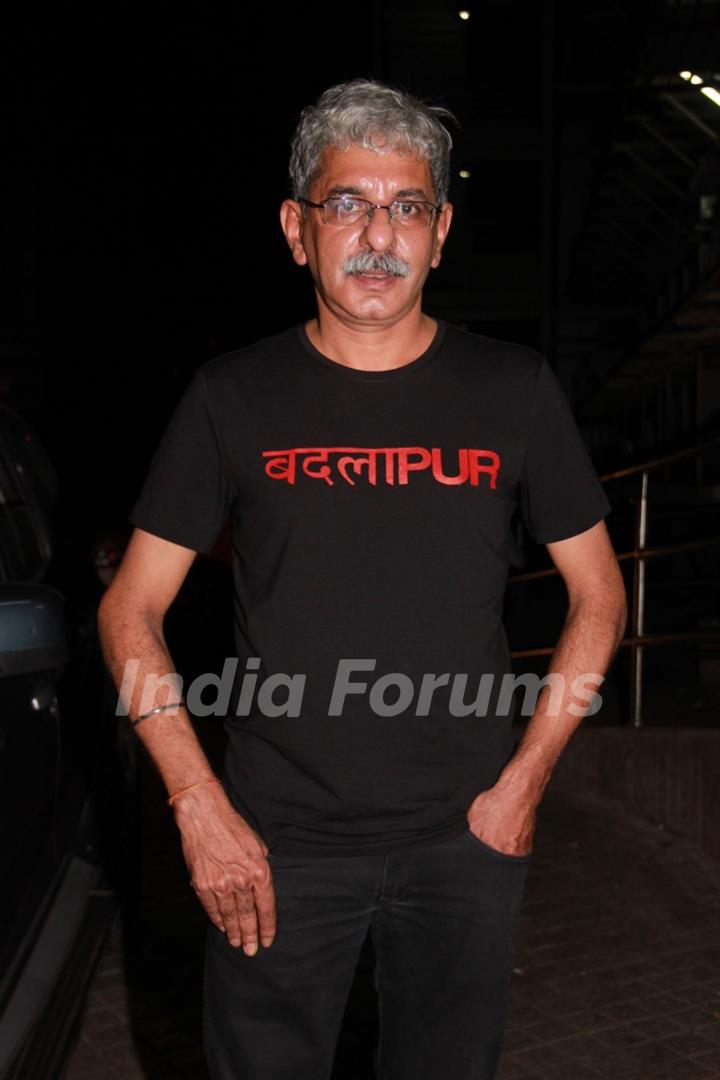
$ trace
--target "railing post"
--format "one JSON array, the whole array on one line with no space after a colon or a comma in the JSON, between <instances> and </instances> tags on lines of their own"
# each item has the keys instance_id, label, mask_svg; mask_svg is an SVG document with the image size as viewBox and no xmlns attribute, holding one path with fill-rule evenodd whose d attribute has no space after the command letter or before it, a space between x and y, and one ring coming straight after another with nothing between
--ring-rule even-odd
<instances>
[{"instance_id":1,"label":"railing post","mask_svg":"<svg viewBox=\"0 0 720 1080\"><path fill-rule=\"evenodd\" d=\"M643 685L643 647L637 640L644 635L645 594L645 577L646 561L643 553L646 549L647 533L648 471L644 470L641 475L641 489L636 511L633 586L631 650L631 706L630 711L631 727L642 727Z\"/></svg>"}]
</instances>

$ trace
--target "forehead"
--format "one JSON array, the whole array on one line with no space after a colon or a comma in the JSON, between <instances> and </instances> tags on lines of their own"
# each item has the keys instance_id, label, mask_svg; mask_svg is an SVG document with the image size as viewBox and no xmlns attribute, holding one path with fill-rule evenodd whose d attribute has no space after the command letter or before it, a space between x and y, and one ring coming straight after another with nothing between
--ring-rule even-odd
<instances>
[{"instance_id":1,"label":"forehead","mask_svg":"<svg viewBox=\"0 0 720 1080\"><path fill-rule=\"evenodd\" d=\"M419 189L430 200L433 195L433 185L427 161L419 158L417 152L407 153L393 150L380 152L354 145L347 148L329 147L323 153L320 168L312 184L312 191L317 194L324 193L332 188L352 188L361 193L394 192L404 190Z\"/></svg>"}]
</instances>

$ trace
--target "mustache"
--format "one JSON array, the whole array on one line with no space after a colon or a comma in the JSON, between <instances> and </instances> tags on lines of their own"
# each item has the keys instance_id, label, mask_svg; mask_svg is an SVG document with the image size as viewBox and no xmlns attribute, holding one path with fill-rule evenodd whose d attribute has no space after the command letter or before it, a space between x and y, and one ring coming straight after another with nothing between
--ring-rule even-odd
<instances>
[{"instance_id":1,"label":"mustache","mask_svg":"<svg viewBox=\"0 0 720 1080\"><path fill-rule=\"evenodd\" d=\"M411 268L407 262L391 252L360 252L347 259L343 266L345 274L364 273L373 271L382 272L393 276L402 277L409 276Z\"/></svg>"}]
</instances>

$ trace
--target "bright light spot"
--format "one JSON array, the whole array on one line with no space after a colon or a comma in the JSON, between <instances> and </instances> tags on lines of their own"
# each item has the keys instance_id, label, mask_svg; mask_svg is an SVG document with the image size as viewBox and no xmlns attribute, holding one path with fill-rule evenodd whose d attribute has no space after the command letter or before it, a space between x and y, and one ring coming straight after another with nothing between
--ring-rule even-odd
<instances>
[{"instance_id":1,"label":"bright light spot","mask_svg":"<svg viewBox=\"0 0 720 1080\"><path fill-rule=\"evenodd\" d=\"M690 80L692 76L692 72L685 70L680 72L679 71L679 76L686 81Z\"/></svg>"},{"instance_id":2,"label":"bright light spot","mask_svg":"<svg viewBox=\"0 0 720 1080\"><path fill-rule=\"evenodd\" d=\"M698 75L692 75L690 79L690 83L695 86L700 85L704 82L703 78Z\"/></svg>"},{"instance_id":3,"label":"bright light spot","mask_svg":"<svg viewBox=\"0 0 720 1080\"><path fill-rule=\"evenodd\" d=\"M471 175L470 171L466 169L461 169L459 172L459 176L464 179L469 179Z\"/></svg>"},{"instance_id":4,"label":"bright light spot","mask_svg":"<svg viewBox=\"0 0 720 1080\"><path fill-rule=\"evenodd\" d=\"M466 21L470 19L470 14L471 14L469 10L459 10L458 14L461 20Z\"/></svg>"},{"instance_id":5,"label":"bright light spot","mask_svg":"<svg viewBox=\"0 0 720 1080\"><path fill-rule=\"evenodd\" d=\"M718 106L720 106L720 92L716 89L712 87L702 87L701 93L709 99Z\"/></svg>"}]
</instances>

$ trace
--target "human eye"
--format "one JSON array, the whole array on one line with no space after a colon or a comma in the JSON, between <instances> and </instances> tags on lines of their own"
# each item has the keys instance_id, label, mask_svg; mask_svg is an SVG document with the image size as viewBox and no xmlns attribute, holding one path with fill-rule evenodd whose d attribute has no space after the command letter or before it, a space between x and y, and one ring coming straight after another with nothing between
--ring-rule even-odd
<instances>
[{"instance_id":1,"label":"human eye","mask_svg":"<svg viewBox=\"0 0 720 1080\"><path fill-rule=\"evenodd\" d=\"M401 221L409 223L414 223L422 220L426 215L426 206L424 203L410 200L397 200L392 204L393 212L393 217Z\"/></svg>"},{"instance_id":2,"label":"human eye","mask_svg":"<svg viewBox=\"0 0 720 1080\"><path fill-rule=\"evenodd\" d=\"M363 204L363 200L358 199L350 195L339 195L334 196L327 200L327 206L334 218L339 221L347 221L356 218L363 213L364 209Z\"/></svg>"}]
</instances>

